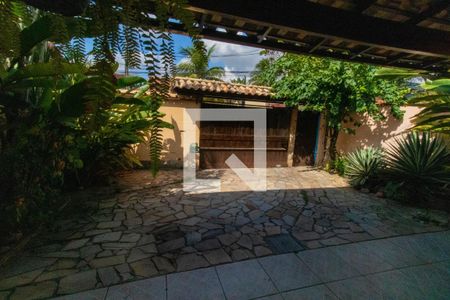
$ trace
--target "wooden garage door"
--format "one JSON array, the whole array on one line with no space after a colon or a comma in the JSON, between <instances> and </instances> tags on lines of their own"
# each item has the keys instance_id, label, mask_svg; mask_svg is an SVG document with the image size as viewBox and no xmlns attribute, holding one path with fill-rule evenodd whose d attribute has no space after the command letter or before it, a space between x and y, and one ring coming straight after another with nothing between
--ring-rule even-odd
<instances>
[{"instance_id":1,"label":"wooden garage door","mask_svg":"<svg viewBox=\"0 0 450 300\"><path fill-rule=\"evenodd\" d=\"M233 122L205 121L200 123L200 167L204 169L217 168L228 168L225 162L233 153L249 168L253 167L253 154L254 136L253 122L241 121ZM289 120L290 113L288 109L267 109L267 167L286 166L288 140ZM224 108L224 106L210 105L202 105L202 107L209 108ZM264 151L264 149L256 149L256 151ZM225 108L233 108L228 106Z\"/></svg>"}]
</instances>

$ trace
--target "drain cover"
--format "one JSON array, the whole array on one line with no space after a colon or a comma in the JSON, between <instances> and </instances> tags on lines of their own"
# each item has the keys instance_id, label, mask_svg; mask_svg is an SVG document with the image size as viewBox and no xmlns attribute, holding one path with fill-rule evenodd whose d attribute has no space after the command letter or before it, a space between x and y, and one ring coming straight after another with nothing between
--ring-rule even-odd
<instances>
[{"instance_id":1,"label":"drain cover","mask_svg":"<svg viewBox=\"0 0 450 300\"><path fill-rule=\"evenodd\" d=\"M288 234L279 234L281 235L277 235L266 237L265 240L271 250L276 254L288 253L303 250L303 247L293 238Z\"/></svg>"}]
</instances>

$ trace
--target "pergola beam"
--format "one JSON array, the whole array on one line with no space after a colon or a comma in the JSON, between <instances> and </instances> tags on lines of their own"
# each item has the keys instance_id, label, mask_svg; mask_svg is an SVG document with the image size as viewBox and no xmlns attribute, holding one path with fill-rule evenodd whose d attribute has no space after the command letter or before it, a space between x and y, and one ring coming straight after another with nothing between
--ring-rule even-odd
<instances>
[{"instance_id":1,"label":"pergola beam","mask_svg":"<svg viewBox=\"0 0 450 300\"><path fill-rule=\"evenodd\" d=\"M414 17L410 19L405 23L409 24L417 24L427 19L432 17L436 14L442 11L450 6L450 2L447 0L436 0L431 2L430 7L425 11L415 17Z\"/></svg>"},{"instance_id":2,"label":"pergola beam","mask_svg":"<svg viewBox=\"0 0 450 300\"><path fill-rule=\"evenodd\" d=\"M289 0L249 0L245 1L235 0L219 1L189 0L189 9L196 12L220 14L230 18L234 18L266 27L282 28L292 31L305 31L326 38L336 38L356 42L370 46L376 46L397 51L429 56L444 57L450 57L450 33L382 19L313 3L308 1L300 0L293 1Z\"/></svg>"}]
</instances>

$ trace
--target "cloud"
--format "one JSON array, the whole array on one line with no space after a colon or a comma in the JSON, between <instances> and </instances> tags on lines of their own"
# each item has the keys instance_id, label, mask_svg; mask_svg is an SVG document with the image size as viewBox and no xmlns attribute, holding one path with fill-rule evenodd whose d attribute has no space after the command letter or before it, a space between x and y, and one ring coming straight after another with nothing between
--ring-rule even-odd
<instances>
[{"instance_id":1,"label":"cloud","mask_svg":"<svg viewBox=\"0 0 450 300\"><path fill-rule=\"evenodd\" d=\"M248 79L250 76L250 72L255 69L255 65L263 58L259 53L263 49L221 42L204 39L205 43L209 47L215 45L215 49L211 63L212 66L223 66L226 72L225 80L229 81L238 77L246 76Z\"/></svg>"}]
</instances>

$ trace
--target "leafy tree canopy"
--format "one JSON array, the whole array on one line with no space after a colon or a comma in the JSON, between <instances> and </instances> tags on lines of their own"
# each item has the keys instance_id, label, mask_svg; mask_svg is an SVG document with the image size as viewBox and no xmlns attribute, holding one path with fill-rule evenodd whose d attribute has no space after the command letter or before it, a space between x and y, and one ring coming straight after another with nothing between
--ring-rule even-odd
<instances>
[{"instance_id":1,"label":"leafy tree canopy","mask_svg":"<svg viewBox=\"0 0 450 300\"><path fill-rule=\"evenodd\" d=\"M221 67L209 67L210 60L215 50L215 46L207 48L202 40L194 40L192 47L186 47L181 50L181 54L184 55L187 60L178 64L177 69L177 74L182 76L214 80L220 80L225 74L225 70Z\"/></svg>"},{"instance_id":2,"label":"leafy tree canopy","mask_svg":"<svg viewBox=\"0 0 450 300\"><path fill-rule=\"evenodd\" d=\"M377 67L369 65L350 63L329 59L301 56L290 54L285 54L278 57L273 55L262 60L257 66L257 70L253 75L251 82L273 86L277 98L285 99L286 103L292 106L302 105L302 109L324 112L327 128L327 146L330 159L334 160L336 153L336 144L339 131L353 132L352 126L348 127L342 125L349 123L359 126L351 117L353 113L367 113L376 118L381 119L385 118L376 102L378 97L393 109L391 111L395 118L401 118L403 113L399 107L406 102L405 96L409 90L403 81L386 80L376 76Z\"/></svg>"}]
</instances>

